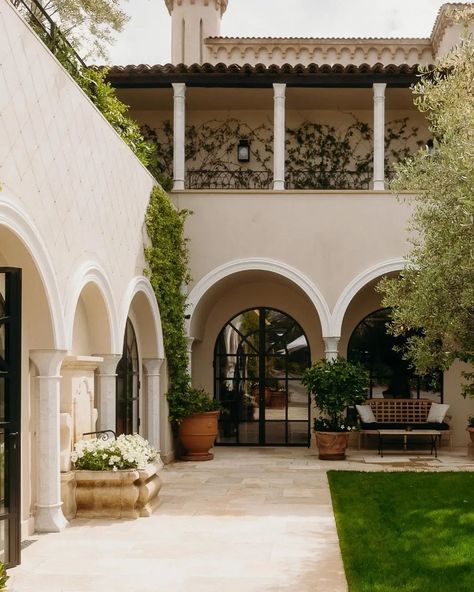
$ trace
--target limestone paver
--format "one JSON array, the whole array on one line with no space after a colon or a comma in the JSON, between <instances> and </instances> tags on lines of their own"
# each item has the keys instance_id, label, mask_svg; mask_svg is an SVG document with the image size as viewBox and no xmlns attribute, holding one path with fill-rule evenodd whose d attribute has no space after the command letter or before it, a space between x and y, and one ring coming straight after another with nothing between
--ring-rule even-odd
<instances>
[{"instance_id":1,"label":"limestone paver","mask_svg":"<svg viewBox=\"0 0 474 592\"><path fill-rule=\"evenodd\" d=\"M397 470L473 470L473 461L466 457L465 451L442 452L437 461L424 454L387 454L382 463L374 451L351 451L348 460L336 463L319 461L312 450L297 448L217 448L215 461L203 463L172 463L161 472L163 483L160 506L151 517L134 520L74 520L63 533L33 536L33 542L22 552L22 565L10 571L9 591L18 592L310 592L347 592L347 586L344 574L326 474L327 469L378 471Z\"/></svg>"}]
</instances>

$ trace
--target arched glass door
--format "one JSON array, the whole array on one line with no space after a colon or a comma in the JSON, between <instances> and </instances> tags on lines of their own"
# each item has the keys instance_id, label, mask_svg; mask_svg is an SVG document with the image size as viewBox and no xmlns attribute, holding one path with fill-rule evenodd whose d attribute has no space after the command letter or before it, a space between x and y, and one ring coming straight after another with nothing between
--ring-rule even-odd
<instances>
[{"instance_id":1,"label":"arched glass door","mask_svg":"<svg viewBox=\"0 0 474 592\"><path fill-rule=\"evenodd\" d=\"M13 268L0 268L0 560L10 568L20 563L20 484L21 456L20 445L21 411L20 407L21 401L21 269Z\"/></svg>"},{"instance_id":2,"label":"arched glass door","mask_svg":"<svg viewBox=\"0 0 474 592\"><path fill-rule=\"evenodd\" d=\"M224 326L216 342L214 363L215 375L215 398L220 401L223 410L220 419L218 443L239 445L309 445L309 397L301 382L302 372L310 366L310 351L306 336L300 325L289 316L277 310L262 307L241 312Z\"/></svg>"},{"instance_id":3,"label":"arched glass door","mask_svg":"<svg viewBox=\"0 0 474 592\"><path fill-rule=\"evenodd\" d=\"M388 326L391 321L390 309L384 308L373 312L364 318L353 331L348 344L348 359L362 363L370 373L370 385L369 398L381 397L386 398L426 398L441 403L443 399L443 392L442 388L443 376L441 372L432 373L426 376L418 376L401 354L406 339L401 336L395 337L388 333Z\"/></svg>"},{"instance_id":4,"label":"arched glass door","mask_svg":"<svg viewBox=\"0 0 474 592\"><path fill-rule=\"evenodd\" d=\"M123 355L117 366L116 393L116 430L117 434L129 434L138 433L140 424L139 415L139 390L140 386L139 377L139 359L136 335L130 319L127 319L126 329L124 338Z\"/></svg>"}]
</instances>

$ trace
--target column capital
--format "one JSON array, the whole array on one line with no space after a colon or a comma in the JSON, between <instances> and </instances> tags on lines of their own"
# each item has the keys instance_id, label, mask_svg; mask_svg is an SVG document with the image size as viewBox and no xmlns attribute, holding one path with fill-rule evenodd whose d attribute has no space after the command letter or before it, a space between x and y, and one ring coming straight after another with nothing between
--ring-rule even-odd
<instances>
[{"instance_id":1,"label":"column capital","mask_svg":"<svg viewBox=\"0 0 474 592\"><path fill-rule=\"evenodd\" d=\"M145 375L150 376L160 376L161 367L164 361L164 358L143 358L142 361L145 371Z\"/></svg>"},{"instance_id":2,"label":"column capital","mask_svg":"<svg viewBox=\"0 0 474 592\"><path fill-rule=\"evenodd\" d=\"M183 98L184 100L186 93L186 84L184 83L172 83L172 85L174 93L174 97L177 98Z\"/></svg>"},{"instance_id":3,"label":"column capital","mask_svg":"<svg viewBox=\"0 0 474 592\"><path fill-rule=\"evenodd\" d=\"M386 83L373 83L373 87L374 99L381 99L385 98L385 95Z\"/></svg>"},{"instance_id":4,"label":"column capital","mask_svg":"<svg viewBox=\"0 0 474 592\"><path fill-rule=\"evenodd\" d=\"M67 354L67 350L52 350L30 350L29 353L30 358L37 368L40 377L59 377L62 363Z\"/></svg>"},{"instance_id":5,"label":"column capital","mask_svg":"<svg viewBox=\"0 0 474 592\"><path fill-rule=\"evenodd\" d=\"M116 369L117 365L120 360L122 356L121 354L95 354L98 356L103 358L103 361L98 364L97 368L99 376L116 376L117 374Z\"/></svg>"},{"instance_id":6,"label":"column capital","mask_svg":"<svg viewBox=\"0 0 474 592\"><path fill-rule=\"evenodd\" d=\"M332 360L337 358L339 354L338 348L340 337L338 336L332 336L330 337L324 337L325 347L325 354L327 360Z\"/></svg>"},{"instance_id":7,"label":"column capital","mask_svg":"<svg viewBox=\"0 0 474 592\"><path fill-rule=\"evenodd\" d=\"M286 94L286 83L273 83L274 92L274 96L275 98L284 99Z\"/></svg>"}]
</instances>

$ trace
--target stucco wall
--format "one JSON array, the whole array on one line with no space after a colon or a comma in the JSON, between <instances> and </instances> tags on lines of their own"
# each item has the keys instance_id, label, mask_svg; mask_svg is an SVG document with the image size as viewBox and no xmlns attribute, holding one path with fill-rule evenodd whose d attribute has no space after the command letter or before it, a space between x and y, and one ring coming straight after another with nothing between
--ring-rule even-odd
<instances>
[{"instance_id":1,"label":"stucco wall","mask_svg":"<svg viewBox=\"0 0 474 592\"><path fill-rule=\"evenodd\" d=\"M0 36L1 62L0 77L0 260L3 265L21 267L23 271L22 398L22 533L31 532L35 498L35 480L41 469L37 467L38 420L36 381L32 377L38 370L29 364L29 352L33 349L69 350L80 355L121 353L124 328L131 301L137 291L147 292L147 309L153 311L148 327L155 348L148 348L147 356L163 357L163 345L156 340L160 332L158 308L143 274L143 220L154 180L99 112L18 14L8 0L0 0ZM87 295L93 285L93 298Z\"/></svg>"}]
</instances>

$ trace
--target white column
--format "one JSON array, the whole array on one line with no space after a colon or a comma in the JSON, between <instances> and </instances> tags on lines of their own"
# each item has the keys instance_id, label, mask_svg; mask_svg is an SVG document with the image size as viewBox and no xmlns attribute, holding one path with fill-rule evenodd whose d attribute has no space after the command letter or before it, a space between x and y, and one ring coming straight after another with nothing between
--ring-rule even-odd
<instances>
[{"instance_id":1,"label":"white column","mask_svg":"<svg viewBox=\"0 0 474 592\"><path fill-rule=\"evenodd\" d=\"M373 165L373 190L385 190L385 173L384 169L385 147L385 93L386 83L373 83L374 114L374 142Z\"/></svg>"},{"instance_id":2,"label":"white column","mask_svg":"<svg viewBox=\"0 0 474 592\"><path fill-rule=\"evenodd\" d=\"M286 84L273 84L274 92L274 173L273 190L285 190L285 140L286 136L285 119L285 100Z\"/></svg>"},{"instance_id":3,"label":"white column","mask_svg":"<svg viewBox=\"0 0 474 592\"><path fill-rule=\"evenodd\" d=\"M325 347L325 355L327 360L333 360L337 358L339 354L338 350L338 346L340 337L324 337Z\"/></svg>"},{"instance_id":4,"label":"white column","mask_svg":"<svg viewBox=\"0 0 474 592\"><path fill-rule=\"evenodd\" d=\"M192 376L192 351L193 343L195 338L193 337L187 337L187 343L188 363L188 373L191 378Z\"/></svg>"},{"instance_id":5,"label":"white column","mask_svg":"<svg viewBox=\"0 0 474 592\"><path fill-rule=\"evenodd\" d=\"M37 455L37 494L35 524L35 531L40 532L59 532L69 524L63 514L60 487L60 383L61 379L60 372L62 362L67 353L65 350L30 350L30 358L37 368L39 373L35 380L38 398L38 414L36 451Z\"/></svg>"},{"instance_id":6,"label":"white column","mask_svg":"<svg viewBox=\"0 0 474 592\"><path fill-rule=\"evenodd\" d=\"M174 92L174 119L173 142L173 172L174 184L173 189L178 190L185 190L185 103L186 85L183 83L173 83L172 85Z\"/></svg>"},{"instance_id":7,"label":"white column","mask_svg":"<svg viewBox=\"0 0 474 592\"><path fill-rule=\"evenodd\" d=\"M164 360L161 358L149 358L143 360L146 395L147 407L147 440L159 451L160 449L160 372L162 364Z\"/></svg>"},{"instance_id":8,"label":"white column","mask_svg":"<svg viewBox=\"0 0 474 592\"><path fill-rule=\"evenodd\" d=\"M98 365L96 377L97 379L98 403L98 430L116 430L116 389L117 365L121 358L121 354L106 354L100 356L104 360Z\"/></svg>"}]
</instances>

